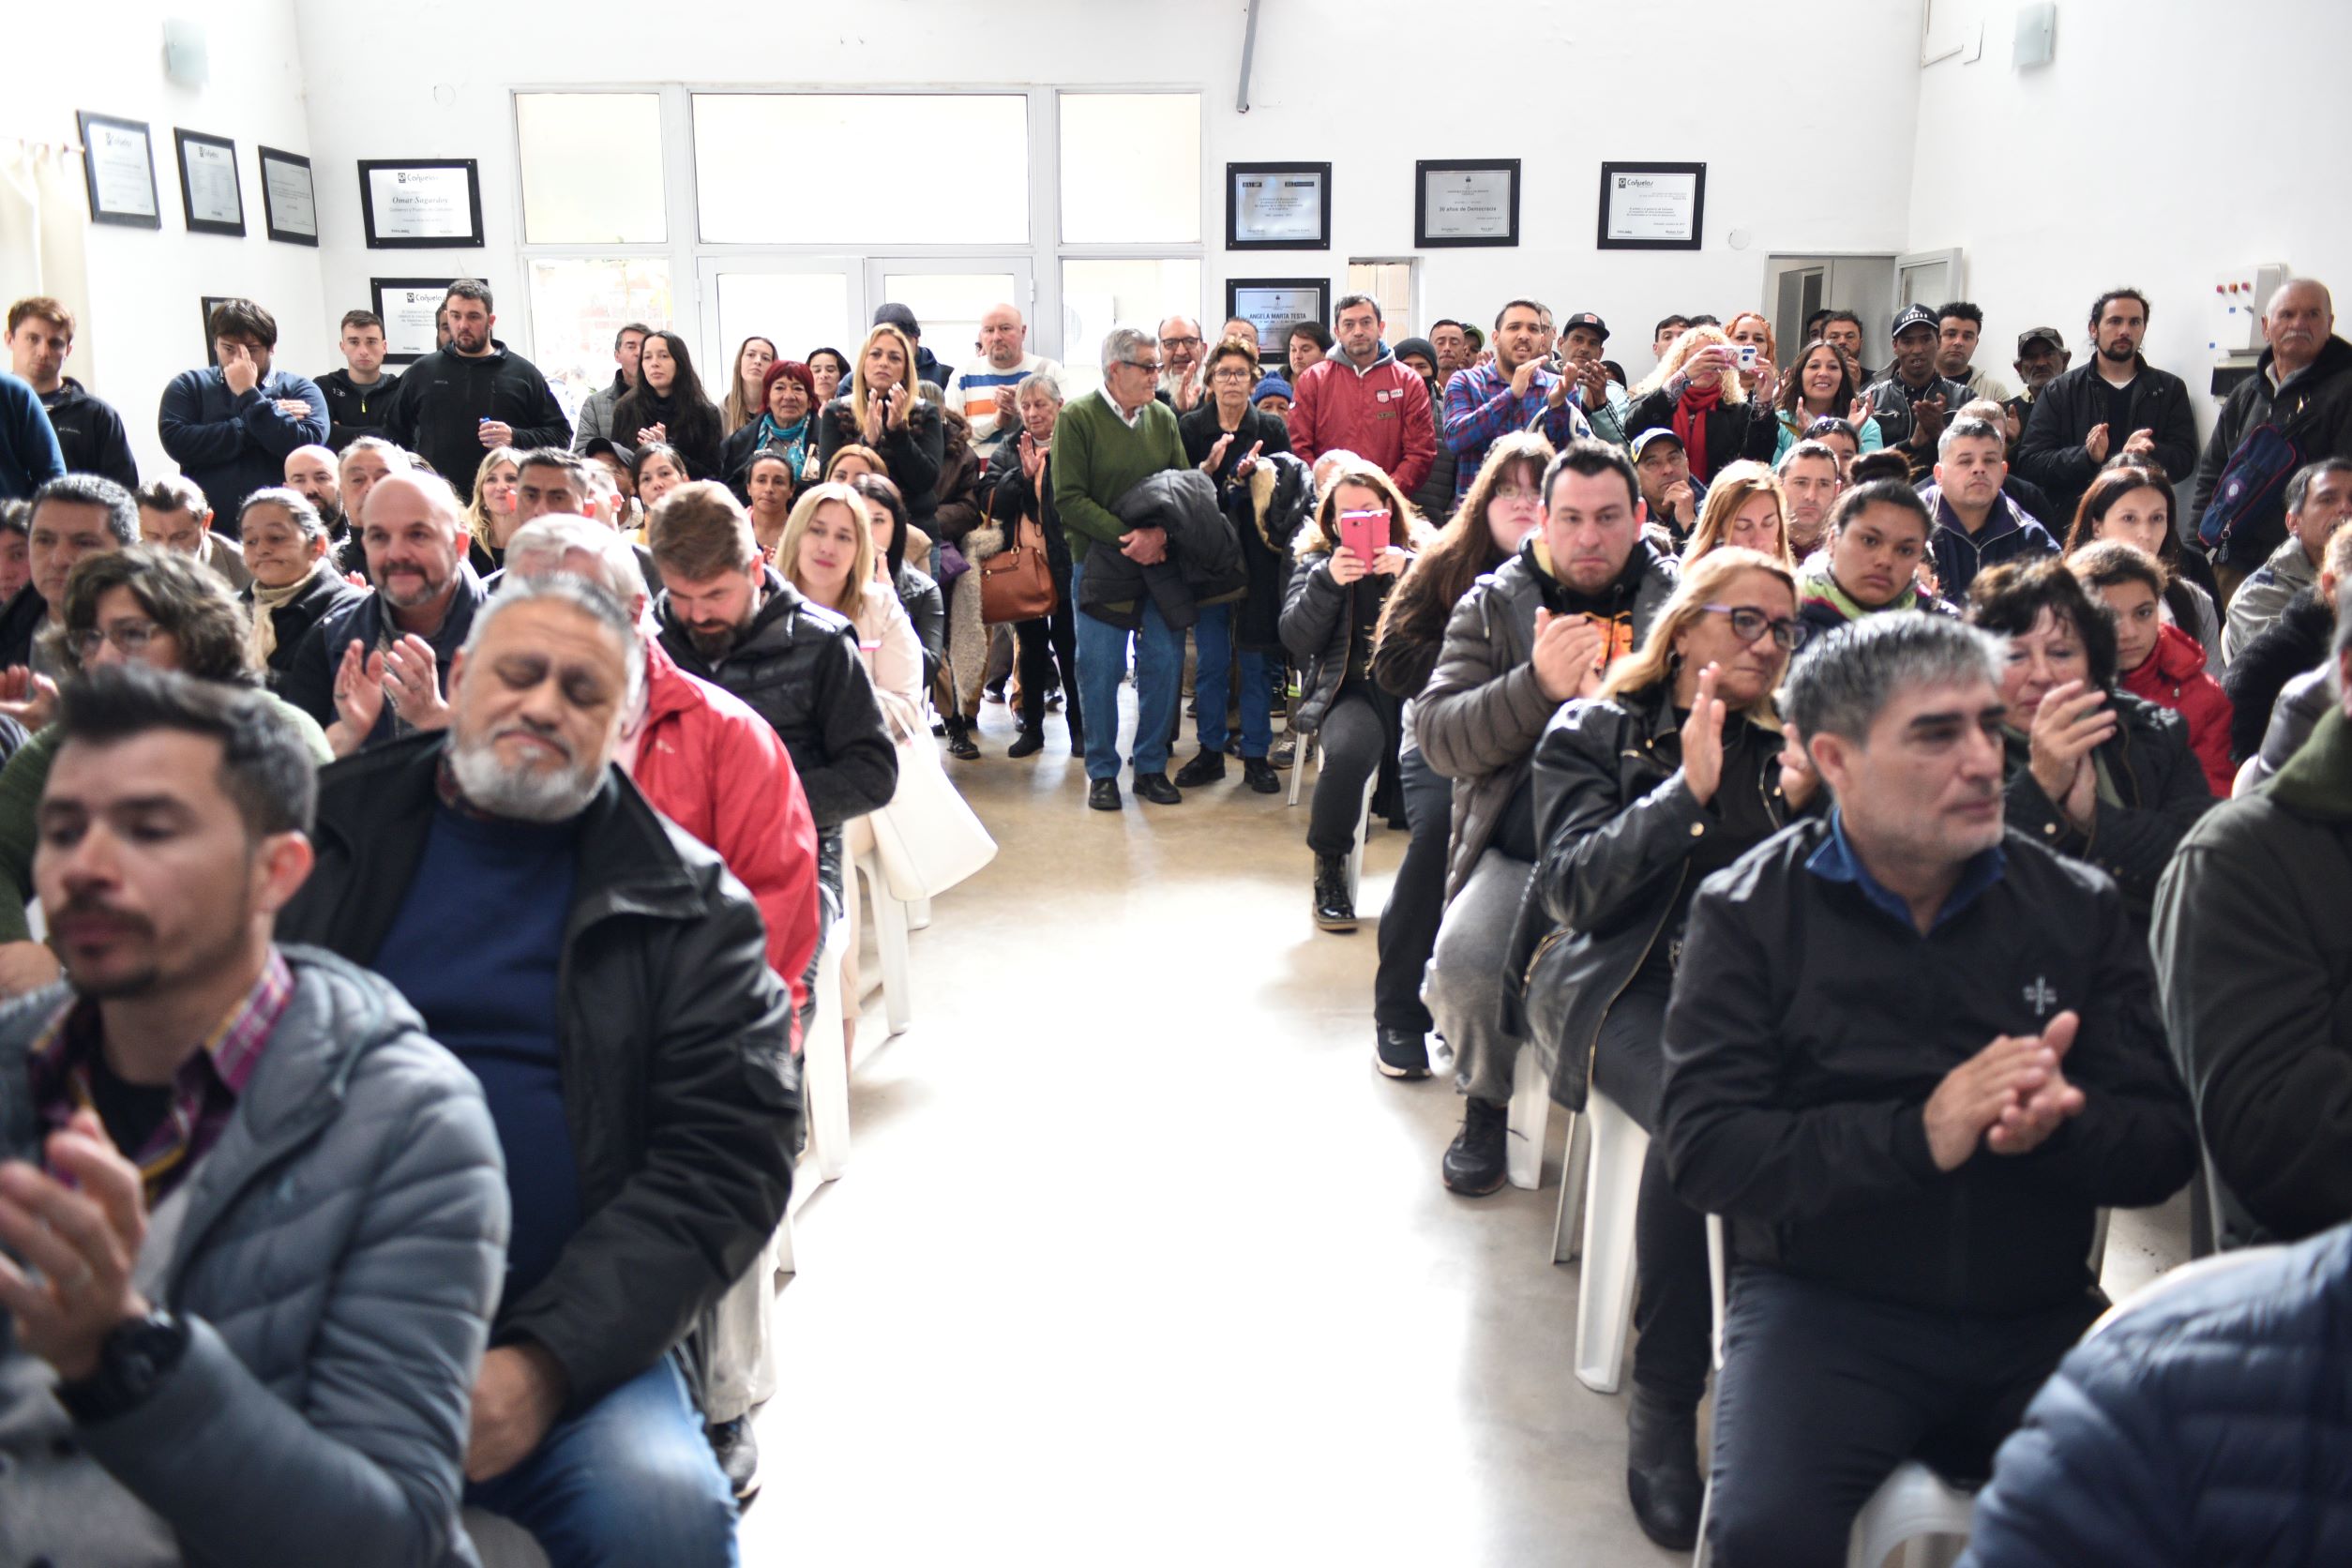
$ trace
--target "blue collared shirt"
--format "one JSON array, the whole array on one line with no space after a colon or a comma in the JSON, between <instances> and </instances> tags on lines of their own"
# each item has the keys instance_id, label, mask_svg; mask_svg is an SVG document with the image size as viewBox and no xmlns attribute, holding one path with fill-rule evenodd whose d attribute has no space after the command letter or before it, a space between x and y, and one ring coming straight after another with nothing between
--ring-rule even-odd
<instances>
[{"instance_id":1,"label":"blue collared shirt","mask_svg":"<svg viewBox=\"0 0 2352 1568\"><path fill-rule=\"evenodd\" d=\"M1908 928L1916 929L1908 903L1871 875L1843 832L1842 811L1832 810L1830 835L1807 860L1806 869L1824 880L1856 884L1867 899ZM1970 858L1937 914L1929 934L1958 915L2005 874L2005 855L1998 843Z\"/></svg>"}]
</instances>

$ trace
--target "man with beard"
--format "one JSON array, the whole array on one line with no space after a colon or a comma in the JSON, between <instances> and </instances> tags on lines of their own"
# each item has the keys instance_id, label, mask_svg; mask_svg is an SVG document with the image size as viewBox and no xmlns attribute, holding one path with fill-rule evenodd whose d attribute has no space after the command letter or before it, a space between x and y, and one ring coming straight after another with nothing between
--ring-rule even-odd
<instances>
[{"instance_id":1,"label":"man with beard","mask_svg":"<svg viewBox=\"0 0 2352 1568\"><path fill-rule=\"evenodd\" d=\"M538 369L493 339L492 294L487 286L471 279L451 283L442 309L449 334L447 346L421 357L403 374L382 415L385 430L399 445L422 456L457 491L461 503L470 500L474 476L487 449L570 445L572 430Z\"/></svg>"},{"instance_id":2,"label":"man with beard","mask_svg":"<svg viewBox=\"0 0 2352 1568\"><path fill-rule=\"evenodd\" d=\"M1431 328L1429 340L1437 354L1436 378L1440 397L1455 374L1470 368L1473 356L1464 324L1450 318L1438 321Z\"/></svg>"},{"instance_id":3,"label":"man with beard","mask_svg":"<svg viewBox=\"0 0 2352 1568\"><path fill-rule=\"evenodd\" d=\"M1934 464L1937 441L1949 417L1969 400L1967 388L1937 374L1936 363L1938 337L1937 317L1927 308L1913 306L1896 317L1892 333L1893 363L1883 376L1866 387L1862 397L1869 404L1886 447L1903 451L1916 478Z\"/></svg>"},{"instance_id":4,"label":"man with beard","mask_svg":"<svg viewBox=\"0 0 2352 1568\"><path fill-rule=\"evenodd\" d=\"M2048 494L2057 517L2072 520L2084 490L2113 453L2146 454L2178 485L2192 475L2199 453L2186 384L2179 377L2149 366L2138 352L2148 324L2148 303L2137 290L2118 287L2101 295L2090 310L2089 324L2096 351L2090 363L2054 377L2040 393L2016 447L2016 465Z\"/></svg>"},{"instance_id":5,"label":"man with beard","mask_svg":"<svg viewBox=\"0 0 2352 1568\"><path fill-rule=\"evenodd\" d=\"M1582 411L1571 398L1577 385L1543 363L1549 340L1548 309L1536 301L1522 299L1509 302L1498 312L1491 339L1495 356L1491 363L1473 367L1444 384L1440 443L1455 460L1454 505L1459 505L1483 467L1487 449L1500 435L1532 428L1558 447L1593 432ZM1327 442L1325 445L1347 446L1345 439Z\"/></svg>"},{"instance_id":6,"label":"man with beard","mask_svg":"<svg viewBox=\"0 0 2352 1568\"><path fill-rule=\"evenodd\" d=\"M459 1515L467 1402L496 1301L508 1206L483 1094L386 982L327 954L277 945L272 927L312 867L313 762L261 693L133 666L97 671L66 694L39 812L35 872L50 931L69 977L0 1022L0 1528L12 1559L54 1562L315 1561L332 1542L361 1542L389 1561L453 1562L463 1549Z\"/></svg>"},{"instance_id":7,"label":"man with beard","mask_svg":"<svg viewBox=\"0 0 2352 1568\"><path fill-rule=\"evenodd\" d=\"M1182 316L1172 316L1159 323L1158 337L1164 364L1159 382L1159 394L1180 415L1199 406L1206 388L1201 373L1206 349L1198 322Z\"/></svg>"},{"instance_id":8,"label":"man with beard","mask_svg":"<svg viewBox=\"0 0 2352 1568\"><path fill-rule=\"evenodd\" d=\"M841 825L889 802L898 779L897 752L858 649L855 629L847 619L803 597L761 554L748 515L722 484L689 481L666 494L648 518L651 550L666 587L656 608L662 645L682 670L734 694L768 721L787 746L820 835L820 875L837 910L841 896Z\"/></svg>"},{"instance_id":9,"label":"man with beard","mask_svg":"<svg viewBox=\"0 0 2352 1568\"><path fill-rule=\"evenodd\" d=\"M284 466L284 485L310 502L332 540L339 542L346 532L337 454L325 445L314 445L302 446L287 456Z\"/></svg>"},{"instance_id":10,"label":"man with beard","mask_svg":"<svg viewBox=\"0 0 2352 1568\"><path fill-rule=\"evenodd\" d=\"M1776 470L1787 505L1787 530L1791 556L1800 565L1819 548L1827 534L1829 515L1840 490L1840 476L1835 452L1819 441L1804 440L1794 445L1781 459Z\"/></svg>"},{"instance_id":11,"label":"man with beard","mask_svg":"<svg viewBox=\"0 0 2352 1568\"><path fill-rule=\"evenodd\" d=\"M438 729L448 721L444 688L448 664L469 632L487 592L466 559L469 536L462 509L447 484L435 475L400 473L374 483L368 492L360 535L374 590L331 611L307 633L279 687L280 696L323 724L339 756L419 730Z\"/></svg>"},{"instance_id":12,"label":"man with beard","mask_svg":"<svg viewBox=\"0 0 2352 1568\"><path fill-rule=\"evenodd\" d=\"M1862 359L1863 330L1860 317L1852 310L1832 309L1822 318L1819 328L1822 339L1839 352L1848 360L1854 384L1859 387L1868 385L1877 374L1864 366Z\"/></svg>"},{"instance_id":13,"label":"man with beard","mask_svg":"<svg viewBox=\"0 0 2352 1568\"><path fill-rule=\"evenodd\" d=\"M790 1070L790 1001L768 965L759 910L714 852L659 816L612 762L644 681L644 651L624 610L592 583L560 575L512 581L481 610L451 668L449 730L384 745L322 776L313 877L281 917L280 932L368 966L394 984L481 1085L504 1151L513 1218L498 1314L472 1395L465 1500L521 1524L556 1562L734 1563L735 1504L702 1431L686 1336L761 1250L785 1210L798 1093ZM415 480L395 480L370 499L369 528Z\"/></svg>"}]
</instances>

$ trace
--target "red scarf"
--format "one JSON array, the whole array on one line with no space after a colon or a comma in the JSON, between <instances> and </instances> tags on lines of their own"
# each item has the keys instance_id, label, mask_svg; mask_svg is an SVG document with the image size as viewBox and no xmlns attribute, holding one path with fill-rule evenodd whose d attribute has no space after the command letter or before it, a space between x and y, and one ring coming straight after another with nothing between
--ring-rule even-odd
<instances>
[{"instance_id":1,"label":"red scarf","mask_svg":"<svg viewBox=\"0 0 2352 1568\"><path fill-rule=\"evenodd\" d=\"M1675 403L1671 417L1672 430L1682 444L1692 475L1704 483L1711 475L1706 443L1708 415L1721 404L1722 394L1720 383L1711 383L1703 388L1696 384L1691 385Z\"/></svg>"}]
</instances>

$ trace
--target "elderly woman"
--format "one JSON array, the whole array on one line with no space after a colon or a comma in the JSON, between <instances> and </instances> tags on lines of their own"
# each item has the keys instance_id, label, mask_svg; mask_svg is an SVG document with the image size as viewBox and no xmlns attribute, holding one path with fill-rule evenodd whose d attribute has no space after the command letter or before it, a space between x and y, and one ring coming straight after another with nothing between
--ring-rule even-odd
<instances>
[{"instance_id":1,"label":"elderly woman","mask_svg":"<svg viewBox=\"0 0 2352 1568\"><path fill-rule=\"evenodd\" d=\"M363 592L341 576L331 560L327 527L310 500L291 489L272 488L251 492L241 505L239 520L246 565L253 579L242 595L252 619L251 644L254 659L274 689L306 633L337 606Z\"/></svg>"},{"instance_id":2,"label":"elderly woman","mask_svg":"<svg viewBox=\"0 0 2352 1568\"><path fill-rule=\"evenodd\" d=\"M2011 640L2001 693L2008 707L2008 824L2050 848L2097 867L2115 879L2140 930L2147 930L2157 885L2179 841L2215 801L2179 714L2118 689L2118 640L2110 611L2089 595L2058 557L2010 564L1982 573L1971 586L1968 619Z\"/></svg>"},{"instance_id":3,"label":"elderly woman","mask_svg":"<svg viewBox=\"0 0 2352 1568\"><path fill-rule=\"evenodd\" d=\"M744 481L753 454L772 449L782 450L790 460L794 486L816 479L815 383L807 364L781 359L768 366L762 376L761 412L732 431L721 448L720 470L740 499L748 502Z\"/></svg>"},{"instance_id":4,"label":"elderly woman","mask_svg":"<svg viewBox=\"0 0 2352 1568\"><path fill-rule=\"evenodd\" d=\"M1014 759L1033 755L1044 746L1043 727L1048 691L1059 684L1072 756L1084 755L1084 728L1076 667L1076 611L1070 588L1070 551L1054 505L1048 470L1053 434L1064 400L1053 377L1033 373L1016 386L1013 400L1022 430L1010 450L1011 458L989 498L989 518L1006 544L1018 544L1022 523L1033 525L1043 541L1055 592L1055 606L1048 616L1015 623L1020 701L1018 733L1006 755Z\"/></svg>"},{"instance_id":5,"label":"elderly woman","mask_svg":"<svg viewBox=\"0 0 2352 1568\"><path fill-rule=\"evenodd\" d=\"M1647 1131L1656 1131L1663 1083L1662 1030L1692 897L1701 882L1778 831L1817 790L1811 775L1790 775L1799 794L1783 795L1780 732L1771 698L1807 628L1798 620L1796 580L1784 560L1730 547L1688 564L1641 650L1616 662L1594 699L1569 701L1553 716L1536 746L1532 775L1539 856L1513 943L1509 972L1527 976L1526 1012L1553 1060L1553 1097L1581 1108L1587 1078ZM1696 1456L1696 1409L1708 1380L1711 1305L1703 1216L1673 1196L1660 1142L1651 1142L1642 1173L1636 1222L1637 1305L1626 1472L1636 1520L1654 1542L1680 1551L1694 1545L1703 1494Z\"/></svg>"},{"instance_id":6,"label":"elderly woman","mask_svg":"<svg viewBox=\"0 0 2352 1568\"><path fill-rule=\"evenodd\" d=\"M1721 328L1703 326L1686 330L1671 344L1656 370L1636 388L1621 423L1629 441L1648 429L1670 429L1683 446L1692 475L1705 484L1729 464L1743 458L1763 462L1772 458L1777 426L1771 404L1766 397L1751 398L1741 378L1738 355Z\"/></svg>"}]
</instances>

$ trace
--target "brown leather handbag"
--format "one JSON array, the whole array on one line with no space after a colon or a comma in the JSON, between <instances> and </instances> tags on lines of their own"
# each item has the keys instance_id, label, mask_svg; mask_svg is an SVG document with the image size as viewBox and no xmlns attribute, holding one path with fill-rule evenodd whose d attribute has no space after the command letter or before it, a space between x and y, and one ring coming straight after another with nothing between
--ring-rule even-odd
<instances>
[{"instance_id":1,"label":"brown leather handbag","mask_svg":"<svg viewBox=\"0 0 2352 1568\"><path fill-rule=\"evenodd\" d=\"M1022 622L1050 615L1058 600L1040 523L1025 515L1018 520L1015 538L1004 550L978 563L974 569L980 579L983 623L989 625Z\"/></svg>"}]
</instances>

